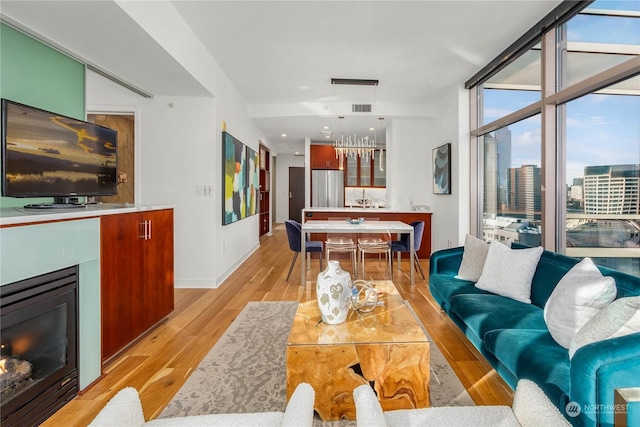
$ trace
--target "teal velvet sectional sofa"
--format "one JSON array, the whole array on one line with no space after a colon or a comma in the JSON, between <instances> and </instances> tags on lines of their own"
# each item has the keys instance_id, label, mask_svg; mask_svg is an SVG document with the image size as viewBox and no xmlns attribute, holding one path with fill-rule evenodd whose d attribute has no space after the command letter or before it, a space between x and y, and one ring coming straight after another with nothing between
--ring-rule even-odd
<instances>
[{"instance_id":1,"label":"teal velvet sectional sofa","mask_svg":"<svg viewBox=\"0 0 640 427\"><path fill-rule=\"evenodd\" d=\"M519 379L535 381L573 426L613 426L616 407L614 403L614 388L640 387L640 332L588 344L578 349L570 360L567 349L556 343L550 334L543 315L544 306L558 282L580 260L545 250L539 260L531 285L531 304L490 293L475 287L473 282L455 278L461 265L464 247L436 251L430 258L429 286L433 297L473 344L514 390ZM602 275L614 277L617 290L616 299L640 295L640 278L599 266ZM520 249L525 247L514 244L511 248Z\"/></svg>"}]
</instances>

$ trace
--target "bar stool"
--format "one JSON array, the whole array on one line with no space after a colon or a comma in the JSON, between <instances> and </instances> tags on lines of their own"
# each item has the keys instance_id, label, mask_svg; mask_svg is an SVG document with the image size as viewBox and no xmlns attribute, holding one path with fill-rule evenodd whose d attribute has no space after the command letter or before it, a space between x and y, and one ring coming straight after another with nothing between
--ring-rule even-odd
<instances>
[{"instance_id":1,"label":"bar stool","mask_svg":"<svg viewBox=\"0 0 640 427\"><path fill-rule=\"evenodd\" d=\"M353 267L353 271L354 277L357 273L357 246L354 241L350 238L342 236L337 236L333 237L329 237L325 242L325 256L327 263L330 259L330 252L349 252L350 254Z\"/></svg>"},{"instance_id":2,"label":"bar stool","mask_svg":"<svg viewBox=\"0 0 640 427\"><path fill-rule=\"evenodd\" d=\"M388 242L380 238L375 237L373 238L362 238L358 240L358 244L360 255L360 262L362 266L362 277L365 278L365 254L370 253L378 254L379 261L381 254L385 253L385 260L389 269L389 277L392 277L391 260L391 248Z\"/></svg>"}]
</instances>

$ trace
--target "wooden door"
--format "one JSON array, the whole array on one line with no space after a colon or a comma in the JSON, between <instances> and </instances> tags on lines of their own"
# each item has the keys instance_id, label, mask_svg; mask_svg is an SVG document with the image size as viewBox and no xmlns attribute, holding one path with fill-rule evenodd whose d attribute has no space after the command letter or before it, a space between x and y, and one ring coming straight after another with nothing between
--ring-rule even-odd
<instances>
[{"instance_id":1,"label":"wooden door","mask_svg":"<svg viewBox=\"0 0 640 427\"><path fill-rule=\"evenodd\" d=\"M113 129L118 132L117 149L118 195L109 196L102 196L96 197L96 200L105 203L135 203L135 183L134 179L135 171L135 129L134 122L136 117L132 114L95 113L97 114L87 114L87 120L93 123Z\"/></svg>"},{"instance_id":2,"label":"wooden door","mask_svg":"<svg viewBox=\"0 0 640 427\"><path fill-rule=\"evenodd\" d=\"M270 169L271 161L269 149L261 143L259 145L260 173L260 193L259 197L260 201L259 226L259 236L266 234L270 231L270 204L271 206L270 194L271 178Z\"/></svg>"},{"instance_id":3,"label":"wooden door","mask_svg":"<svg viewBox=\"0 0 640 427\"><path fill-rule=\"evenodd\" d=\"M289 219L297 221L301 223L302 221L302 210L305 206L305 167L289 167Z\"/></svg>"}]
</instances>

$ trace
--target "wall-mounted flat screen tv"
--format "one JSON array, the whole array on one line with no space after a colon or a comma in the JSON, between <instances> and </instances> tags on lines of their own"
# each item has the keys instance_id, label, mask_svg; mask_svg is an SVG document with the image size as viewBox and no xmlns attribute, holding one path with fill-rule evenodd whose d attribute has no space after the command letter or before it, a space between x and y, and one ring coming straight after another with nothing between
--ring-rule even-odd
<instances>
[{"instance_id":1,"label":"wall-mounted flat screen tv","mask_svg":"<svg viewBox=\"0 0 640 427\"><path fill-rule=\"evenodd\" d=\"M77 196L117 195L117 131L91 123L83 121L8 100L2 98L2 195L8 197L54 197L54 203L66 203L75 200Z\"/></svg>"}]
</instances>

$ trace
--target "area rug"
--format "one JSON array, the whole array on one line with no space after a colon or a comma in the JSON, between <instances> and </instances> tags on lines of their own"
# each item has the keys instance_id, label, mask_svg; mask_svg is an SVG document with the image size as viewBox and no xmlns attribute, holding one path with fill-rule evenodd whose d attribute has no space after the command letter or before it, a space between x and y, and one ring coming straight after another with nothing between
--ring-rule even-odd
<instances>
[{"instance_id":1,"label":"area rug","mask_svg":"<svg viewBox=\"0 0 640 427\"><path fill-rule=\"evenodd\" d=\"M286 343L298 302L249 302L163 411L158 418L166 418L213 413L284 411L286 404ZM432 372L430 386L431 406L444 406L474 405L472 400L436 345L431 345L431 364ZM345 420L326 423L316 418L314 425L320 427L355 426L355 422Z\"/></svg>"}]
</instances>

